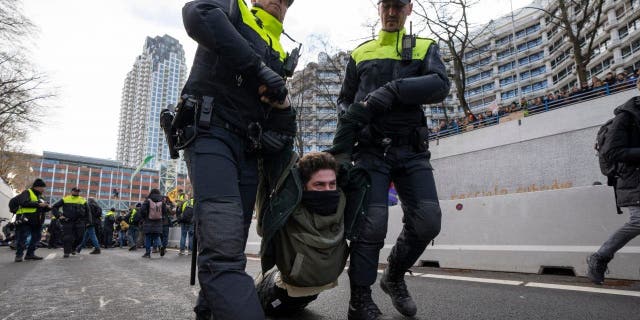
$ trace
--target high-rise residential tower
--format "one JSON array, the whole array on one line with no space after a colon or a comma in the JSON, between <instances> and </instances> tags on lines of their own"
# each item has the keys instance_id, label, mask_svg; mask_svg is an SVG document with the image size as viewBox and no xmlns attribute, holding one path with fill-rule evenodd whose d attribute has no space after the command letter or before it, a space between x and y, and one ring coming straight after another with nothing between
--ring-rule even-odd
<instances>
[{"instance_id":1,"label":"high-rise residential tower","mask_svg":"<svg viewBox=\"0 0 640 320\"><path fill-rule=\"evenodd\" d=\"M161 191L168 191L173 188L171 180L177 179L177 174L184 174L186 170L183 162L178 160L171 160L159 121L161 110L170 104L174 106L179 97L180 91L185 82L187 71L183 47L177 40L167 35L154 37L147 37L144 45L142 54L137 57L131 70L126 77L122 93L118 140L117 159L121 161L127 166L136 167L148 156L153 156L149 162L145 164L144 168L161 170Z\"/></svg>"}]
</instances>

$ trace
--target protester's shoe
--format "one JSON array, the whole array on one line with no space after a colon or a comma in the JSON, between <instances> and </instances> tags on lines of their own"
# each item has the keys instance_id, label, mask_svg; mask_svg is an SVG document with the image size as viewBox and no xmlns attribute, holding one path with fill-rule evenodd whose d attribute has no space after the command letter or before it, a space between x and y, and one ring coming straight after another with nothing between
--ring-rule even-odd
<instances>
[{"instance_id":1,"label":"protester's shoe","mask_svg":"<svg viewBox=\"0 0 640 320\"><path fill-rule=\"evenodd\" d=\"M63 258L69 258L69 254L65 254L64 253Z\"/></svg>"},{"instance_id":2,"label":"protester's shoe","mask_svg":"<svg viewBox=\"0 0 640 320\"><path fill-rule=\"evenodd\" d=\"M14 262L22 262L23 260L23 258L18 256L16 256L14 260Z\"/></svg>"},{"instance_id":3,"label":"protester's shoe","mask_svg":"<svg viewBox=\"0 0 640 320\"><path fill-rule=\"evenodd\" d=\"M73 251L72 250L71 255L76 255L76 253L77 252Z\"/></svg>"},{"instance_id":4,"label":"protester's shoe","mask_svg":"<svg viewBox=\"0 0 640 320\"><path fill-rule=\"evenodd\" d=\"M184 250L180 250L178 254L178 255L183 256L181 255L185 255L185 251Z\"/></svg>"},{"instance_id":5,"label":"protester's shoe","mask_svg":"<svg viewBox=\"0 0 640 320\"><path fill-rule=\"evenodd\" d=\"M166 249L164 246L160 248L160 255L161 257L165 255L166 251Z\"/></svg>"},{"instance_id":6,"label":"protester's shoe","mask_svg":"<svg viewBox=\"0 0 640 320\"><path fill-rule=\"evenodd\" d=\"M591 282L598 285L602 285L604 281L605 275L607 268L608 260L602 257L596 253L594 253L587 258L587 267L588 265L587 275Z\"/></svg>"},{"instance_id":7,"label":"protester's shoe","mask_svg":"<svg viewBox=\"0 0 640 320\"><path fill-rule=\"evenodd\" d=\"M44 258L39 256L33 255L28 255L24 257L24 260L41 260Z\"/></svg>"},{"instance_id":8,"label":"protester's shoe","mask_svg":"<svg viewBox=\"0 0 640 320\"><path fill-rule=\"evenodd\" d=\"M97 248L94 249L94 250L89 253L91 254L101 254L101 250Z\"/></svg>"},{"instance_id":9,"label":"protester's shoe","mask_svg":"<svg viewBox=\"0 0 640 320\"><path fill-rule=\"evenodd\" d=\"M380 286L384 292L390 296L394 307L403 315L409 317L413 317L417 312L417 308L407 289L403 274L399 276L391 277L389 273L389 268L386 268L380 280Z\"/></svg>"},{"instance_id":10,"label":"protester's shoe","mask_svg":"<svg viewBox=\"0 0 640 320\"><path fill-rule=\"evenodd\" d=\"M352 286L351 298L349 303L348 318L350 320L377 320L381 319L382 313L375 303L373 301L371 297L371 289L368 287Z\"/></svg>"},{"instance_id":11,"label":"protester's shoe","mask_svg":"<svg viewBox=\"0 0 640 320\"><path fill-rule=\"evenodd\" d=\"M134 251L138 249L134 246L135 247L131 247L130 246L129 251Z\"/></svg>"},{"instance_id":12,"label":"protester's shoe","mask_svg":"<svg viewBox=\"0 0 640 320\"><path fill-rule=\"evenodd\" d=\"M141 257L144 258L149 258L150 259L151 258L150 253L146 253Z\"/></svg>"}]
</instances>

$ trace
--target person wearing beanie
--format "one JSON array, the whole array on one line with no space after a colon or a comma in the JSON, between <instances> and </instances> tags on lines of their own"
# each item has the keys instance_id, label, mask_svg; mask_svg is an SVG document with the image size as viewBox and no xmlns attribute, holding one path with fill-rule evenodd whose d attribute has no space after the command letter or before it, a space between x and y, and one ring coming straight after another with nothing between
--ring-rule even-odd
<instances>
[{"instance_id":1,"label":"person wearing beanie","mask_svg":"<svg viewBox=\"0 0 640 320\"><path fill-rule=\"evenodd\" d=\"M33 182L32 187L24 191L11 200L13 202L17 204L18 208L16 212L16 251L15 262L22 262L27 240L30 234L32 240L26 249L26 255L23 260L42 260L42 257L36 256L35 251L41 235L42 226L44 222L44 214L51 209L48 203L42 197L46 185L43 180L38 178Z\"/></svg>"}]
</instances>

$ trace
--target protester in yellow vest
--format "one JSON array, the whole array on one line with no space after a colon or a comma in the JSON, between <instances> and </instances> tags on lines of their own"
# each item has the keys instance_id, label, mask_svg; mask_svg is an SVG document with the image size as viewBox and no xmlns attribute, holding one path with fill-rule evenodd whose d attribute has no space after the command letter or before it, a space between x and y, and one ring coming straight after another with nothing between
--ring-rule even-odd
<instances>
[{"instance_id":1,"label":"protester in yellow vest","mask_svg":"<svg viewBox=\"0 0 640 320\"><path fill-rule=\"evenodd\" d=\"M23 260L42 260L42 257L36 256L35 251L40 240L41 236L42 225L44 221L44 213L51 209L48 203L41 198L41 196L45 189L46 185L42 179L36 179L33 183L31 188L24 191L11 200L18 205L16 213L16 251L15 262L22 262L25 248L28 236L31 235L31 240L26 249L26 255Z\"/></svg>"}]
</instances>

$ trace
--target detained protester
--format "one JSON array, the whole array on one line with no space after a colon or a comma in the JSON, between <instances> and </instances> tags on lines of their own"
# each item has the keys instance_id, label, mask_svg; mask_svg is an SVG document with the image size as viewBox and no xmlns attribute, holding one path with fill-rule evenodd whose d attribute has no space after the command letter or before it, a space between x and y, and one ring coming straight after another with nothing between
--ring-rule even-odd
<instances>
[{"instance_id":1,"label":"detained protester","mask_svg":"<svg viewBox=\"0 0 640 320\"><path fill-rule=\"evenodd\" d=\"M348 254L348 248L344 233L344 213L346 202L345 194L337 189L337 178L338 164L330 153L315 152L307 154L294 166L296 156L292 153L289 167L282 172L281 182L271 195L271 203L259 211L258 223L259 233L262 237L261 253L263 272L256 279L256 286L263 309L267 315L289 315L302 309L322 292L337 286L337 278L343 272ZM278 216L277 212L287 212L286 216ZM274 224L280 224L279 228L273 228Z\"/></svg>"},{"instance_id":2,"label":"detained protester","mask_svg":"<svg viewBox=\"0 0 640 320\"><path fill-rule=\"evenodd\" d=\"M404 27L407 16L412 12L411 0L378 0L378 11L382 28L377 38L364 43L352 51L346 70L344 81L337 101L341 112L331 152L344 164L355 160L355 166L366 170L371 178L371 194L368 200L367 214L358 223L356 232L352 235L349 272L351 294L348 313L348 319L379 319L381 313L371 296L371 287L376 281L379 256L387 232L388 214L388 186L393 182L402 203L404 227L388 258L388 265L381 278L380 285L383 291L389 295L395 308L404 316L415 316L417 308L406 287L404 275L424 251L428 243L440 233L441 215L428 148L428 131L422 105L442 102L449 92L450 85L444 64L440 57L437 44L432 40L412 36Z\"/></svg>"},{"instance_id":3,"label":"detained protester","mask_svg":"<svg viewBox=\"0 0 640 320\"><path fill-rule=\"evenodd\" d=\"M198 278L201 290L194 310L198 319L263 319L264 315L258 300L252 278L245 273L246 259L244 251L254 206L258 177L258 159L265 137L291 142L295 133L295 113L289 106L284 77L292 75L295 63L280 45L284 17L293 0L253 0L251 9L241 0L197 0L186 3L183 9L183 20L187 34L198 43L193 65L170 128L179 133L175 146L183 151L193 188L195 228L198 245ZM273 124L281 120L293 127L293 132L277 132L272 129ZM175 141L168 139L170 147Z\"/></svg>"}]
</instances>

